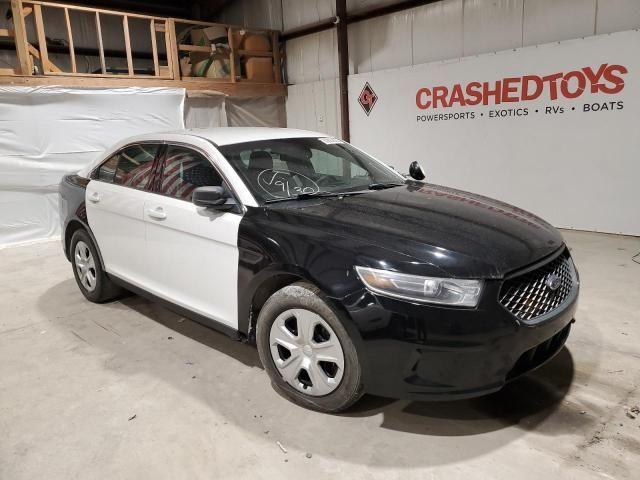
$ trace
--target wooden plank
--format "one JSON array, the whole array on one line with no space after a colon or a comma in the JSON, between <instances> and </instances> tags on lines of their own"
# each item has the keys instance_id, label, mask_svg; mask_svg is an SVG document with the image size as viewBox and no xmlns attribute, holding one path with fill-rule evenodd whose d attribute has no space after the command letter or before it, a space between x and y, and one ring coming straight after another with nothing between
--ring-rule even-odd
<instances>
[{"instance_id":1,"label":"wooden plank","mask_svg":"<svg viewBox=\"0 0 640 480\"><path fill-rule=\"evenodd\" d=\"M69 87L107 87L111 88L137 86L142 87L155 87L184 88L188 91L202 92L207 91L216 92L234 97L245 97L286 96L286 86L282 84L249 82L238 82L194 81L189 76L182 80L161 79L150 76L142 78L128 78L120 76L109 76L99 77L79 74L71 74L44 76L0 76L0 85L23 85L28 86L51 85L59 85Z\"/></svg>"},{"instance_id":2,"label":"wooden plank","mask_svg":"<svg viewBox=\"0 0 640 480\"><path fill-rule=\"evenodd\" d=\"M152 47L152 53L154 65L154 73L156 77L160 75L159 62L158 56L157 41L157 32L154 18L150 20L150 31Z\"/></svg>"},{"instance_id":3,"label":"wooden plank","mask_svg":"<svg viewBox=\"0 0 640 480\"><path fill-rule=\"evenodd\" d=\"M7 68L0 68L0 75L16 75L16 71L15 69Z\"/></svg>"},{"instance_id":4,"label":"wooden plank","mask_svg":"<svg viewBox=\"0 0 640 480\"><path fill-rule=\"evenodd\" d=\"M106 66L104 54L104 49L102 36L100 18L98 10L95 13L95 20L97 32L98 44L100 60L102 74L106 74Z\"/></svg>"},{"instance_id":5,"label":"wooden plank","mask_svg":"<svg viewBox=\"0 0 640 480\"><path fill-rule=\"evenodd\" d=\"M30 15L33 11L33 8L31 7L25 7L22 9L23 17L25 18Z\"/></svg>"},{"instance_id":6,"label":"wooden plank","mask_svg":"<svg viewBox=\"0 0 640 480\"><path fill-rule=\"evenodd\" d=\"M238 50L237 53L240 56L262 57L273 57L273 52L267 51L244 50Z\"/></svg>"},{"instance_id":7,"label":"wooden plank","mask_svg":"<svg viewBox=\"0 0 640 480\"><path fill-rule=\"evenodd\" d=\"M94 14L99 13L109 15L114 15L119 16L126 15L131 18L149 19L164 20L163 17L135 13L119 10L85 7L79 5L75 5L56 3L41 1L35 1L29 0L28 3L32 5L37 5L55 8L68 8L71 10L86 12Z\"/></svg>"},{"instance_id":8,"label":"wooden plank","mask_svg":"<svg viewBox=\"0 0 640 480\"><path fill-rule=\"evenodd\" d=\"M40 56L41 64L42 62L43 73L48 73L51 69L49 63L46 37L44 29L41 6L37 4L33 6L34 12L33 10L35 24L39 47Z\"/></svg>"},{"instance_id":9,"label":"wooden plank","mask_svg":"<svg viewBox=\"0 0 640 480\"><path fill-rule=\"evenodd\" d=\"M27 44L28 52L34 57L37 59L40 59L40 53L32 44L28 43Z\"/></svg>"},{"instance_id":10,"label":"wooden plank","mask_svg":"<svg viewBox=\"0 0 640 480\"><path fill-rule=\"evenodd\" d=\"M132 58L131 45L129 29L128 18L126 14L123 18L123 26L125 45L127 62L127 66L129 75L134 75L133 61Z\"/></svg>"},{"instance_id":11,"label":"wooden plank","mask_svg":"<svg viewBox=\"0 0 640 480\"><path fill-rule=\"evenodd\" d=\"M21 0L11 0L11 7L15 32L15 40L16 52L19 66L18 70L23 75L31 75L33 71L32 61L27 48L27 39L24 18L22 14L23 9Z\"/></svg>"},{"instance_id":12,"label":"wooden plank","mask_svg":"<svg viewBox=\"0 0 640 480\"><path fill-rule=\"evenodd\" d=\"M166 19L166 31L167 55L168 63L172 73L172 78L176 79L180 79L181 75L178 55L176 35L175 24L173 19Z\"/></svg>"},{"instance_id":13,"label":"wooden plank","mask_svg":"<svg viewBox=\"0 0 640 480\"><path fill-rule=\"evenodd\" d=\"M279 36L278 32L272 32L271 39L274 62L275 78L275 83L282 84L282 70L281 63L282 65L280 46L279 40Z\"/></svg>"},{"instance_id":14,"label":"wooden plank","mask_svg":"<svg viewBox=\"0 0 640 480\"><path fill-rule=\"evenodd\" d=\"M181 51L195 52L212 53L212 47L210 46L201 46L185 44L179 44L178 46L178 50Z\"/></svg>"},{"instance_id":15,"label":"wooden plank","mask_svg":"<svg viewBox=\"0 0 640 480\"><path fill-rule=\"evenodd\" d=\"M236 62L235 45L233 33L233 28L229 26L228 31L228 42L230 51L229 54L230 74L231 78L231 82L235 83L237 81L236 66Z\"/></svg>"},{"instance_id":16,"label":"wooden plank","mask_svg":"<svg viewBox=\"0 0 640 480\"><path fill-rule=\"evenodd\" d=\"M15 35L15 30L13 29L2 28L1 30L0 28L0 37L14 37Z\"/></svg>"},{"instance_id":17,"label":"wooden plank","mask_svg":"<svg viewBox=\"0 0 640 480\"><path fill-rule=\"evenodd\" d=\"M74 46L72 31L69 13L68 8L65 8L64 11L66 28L67 30L68 42L69 46L70 60L73 74L77 72L77 68L76 61Z\"/></svg>"}]
</instances>

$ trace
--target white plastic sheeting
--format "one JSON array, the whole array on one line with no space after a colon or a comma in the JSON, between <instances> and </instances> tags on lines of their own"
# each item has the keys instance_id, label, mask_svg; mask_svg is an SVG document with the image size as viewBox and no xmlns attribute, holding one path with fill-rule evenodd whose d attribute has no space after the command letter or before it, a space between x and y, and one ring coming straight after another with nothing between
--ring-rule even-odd
<instances>
[{"instance_id":1,"label":"white plastic sheeting","mask_svg":"<svg viewBox=\"0 0 640 480\"><path fill-rule=\"evenodd\" d=\"M184 89L130 88L108 89L70 89L55 87L0 87L0 246L31 241L59 235L58 196L58 184L65 173L76 171L91 161L104 150L121 139L135 134L170 129L183 128L183 113Z\"/></svg>"},{"instance_id":2,"label":"white plastic sheeting","mask_svg":"<svg viewBox=\"0 0 640 480\"><path fill-rule=\"evenodd\" d=\"M227 126L227 117L225 109L225 97L220 95L213 95L211 96L203 95L197 96L190 96L185 99L185 128L192 128L222 127Z\"/></svg>"}]
</instances>

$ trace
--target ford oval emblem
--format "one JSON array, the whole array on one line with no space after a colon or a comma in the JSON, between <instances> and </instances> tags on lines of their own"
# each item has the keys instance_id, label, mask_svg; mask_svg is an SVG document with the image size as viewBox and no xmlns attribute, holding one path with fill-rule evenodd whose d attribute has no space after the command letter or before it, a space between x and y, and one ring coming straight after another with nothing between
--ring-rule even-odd
<instances>
[{"instance_id":1,"label":"ford oval emblem","mask_svg":"<svg viewBox=\"0 0 640 480\"><path fill-rule=\"evenodd\" d=\"M545 282L546 286L552 291L555 291L560 287L561 283L561 279L558 275L554 274L550 274L547 278Z\"/></svg>"}]
</instances>

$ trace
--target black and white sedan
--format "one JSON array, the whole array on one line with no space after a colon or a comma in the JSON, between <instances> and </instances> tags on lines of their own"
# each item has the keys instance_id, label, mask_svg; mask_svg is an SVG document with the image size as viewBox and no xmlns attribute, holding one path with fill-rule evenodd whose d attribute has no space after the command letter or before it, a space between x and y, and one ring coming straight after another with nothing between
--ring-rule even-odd
<instances>
[{"instance_id":1,"label":"black and white sedan","mask_svg":"<svg viewBox=\"0 0 640 480\"><path fill-rule=\"evenodd\" d=\"M365 392L391 397L425 400L466 398L496 391L512 379L541 365L562 349L574 317L579 289L577 271L559 232L540 218L513 206L474 194L425 183L421 168L413 162L410 179L351 145L322 134L298 130L258 128L224 128L143 135L123 141L86 170L65 177L60 185L64 251L71 262L80 291L93 303L115 299L125 289L156 299L185 316L257 345L260 358L275 387L300 404L329 413L346 409Z\"/></svg>"}]
</instances>

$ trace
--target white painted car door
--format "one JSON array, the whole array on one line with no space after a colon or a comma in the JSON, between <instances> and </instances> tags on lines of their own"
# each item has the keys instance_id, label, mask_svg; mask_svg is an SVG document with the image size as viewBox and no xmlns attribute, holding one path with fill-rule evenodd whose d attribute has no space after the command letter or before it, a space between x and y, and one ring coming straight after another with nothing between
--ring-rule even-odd
<instances>
[{"instance_id":1,"label":"white painted car door","mask_svg":"<svg viewBox=\"0 0 640 480\"><path fill-rule=\"evenodd\" d=\"M148 263L146 248L146 234L143 213L145 199L150 195L145 189L151 179L154 165L154 158L160 147L158 143L141 143L126 147L113 155L98 168L94 177L87 185L85 200L88 222L96 240L107 272L138 286L145 285Z\"/></svg>"},{"instance_id":2,"label":"white painted car door","mask_svg":"<svg viewBox=\"0 0 640 480\"><path fill-rule=\"evenodd\" d=\"M146 226L147 250L150 260L147 290L167 300L231 327L237 328L238 231L242 214L197 207L190 200L194 189L201 186L221 186L224 179L203 152L181 145L168 145L159 178L155 186L156 193L151 193L144 203L144 219Z\"/></svg>"}]
</instances>

